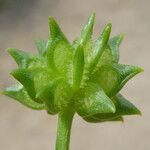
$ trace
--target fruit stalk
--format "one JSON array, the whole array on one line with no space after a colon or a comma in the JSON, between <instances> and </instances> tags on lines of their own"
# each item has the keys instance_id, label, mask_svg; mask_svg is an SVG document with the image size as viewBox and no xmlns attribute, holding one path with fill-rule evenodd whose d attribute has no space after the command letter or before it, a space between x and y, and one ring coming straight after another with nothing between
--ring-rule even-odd
<instances>
[{"instance_id":1,"label":"fruit stalk","mask_svg":"<svg viewBox=\"0 0 150 150\"><path fill-rule=\"evenodd\" d=\"M69 150L70 138L71 129L74 113L75 112L68 113L68 111L62 111L64 112L60 112L58 115L58 124L57 131L56 146L56 150Z\"/></svg>"}]
</instances>

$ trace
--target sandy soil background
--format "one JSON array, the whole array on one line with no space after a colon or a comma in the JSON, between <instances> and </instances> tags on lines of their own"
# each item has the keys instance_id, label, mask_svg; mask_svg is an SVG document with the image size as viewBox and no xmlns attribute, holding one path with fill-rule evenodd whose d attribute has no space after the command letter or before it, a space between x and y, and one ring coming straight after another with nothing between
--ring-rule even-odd
<instances>
[{"instance_id":1,"label":"sandy soil background","mask_svg":"<svg viewBox=\"0 0 150 150\"><path fill-rule=\"evenodd\" d=\"M9 73L16 65L13 60L4 50L8 47L13 47L36 53L36 52L33 40L40 38L47 39L49 33L48 24L48 16L54 16L58 21L64 32L71 41L80 34L82 25L86 22L88 15L92 12L96 12L96 19L94 33L94 38L98 35L104 25L108 22L112 22L113 25L112 36L122 32L126 35L123 43L121 46L121 63L137 65L144 68L145 72L139 75L129 82L121 92L142 110L143 116L139 116L125 117L125 124L118 123L89 124L76 115L73 125L71 144L71 150L150 150L150 100L149 96L150 92L150 50L149 46L150 40L150 0L76 0L13 0L11 1L7 0L7 6L0 0L0 90L4 89L16 81L10 77ZM4 96L0 96L0 150L54 150L57 120L57 116L49 116L43 111L33 111Z\"/></svg>"}]
</instances>

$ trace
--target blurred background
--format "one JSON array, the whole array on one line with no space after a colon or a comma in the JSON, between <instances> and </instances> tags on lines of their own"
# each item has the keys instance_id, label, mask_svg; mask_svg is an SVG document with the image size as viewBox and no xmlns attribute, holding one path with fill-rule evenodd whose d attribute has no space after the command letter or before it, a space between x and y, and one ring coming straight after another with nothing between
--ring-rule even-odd
<instances>
[{"instance_id":1,"label":"blurred background","mask_svg":"<svg viewBox=\"0 0 150 150\"><path fill-rule=\"evenodd\" d=\"M48 16L54 16L62 28L67 37L72 41L79 35L82 28L91 12L96 12L96 19L94 31L94 38L98 35L107 22L112 22L113 27L112 36L121 33L125 33L125 39L121 46L120 56L120 63L137 65L144 68L145 72L138 75L128 83L122 91L122 93L142 111L143 115L141 116L135 116L125 117L125 123L114 123L90 124L83 121L77 114L73 123L71 145L71 150L135 150L150 150L150 101L149 97L150 89L150 50L149 46L150 38L150 0L89 0L0 0L0 90L2 90L16 81L10 77L9 73L16 65L12 58L7 53L4 49L11 47L21 49L30 52L36 53L34 42L35 39L47 39L49 34L48 21ZM57 116L48 116L45 111L33 111L10 99L4 96L0 96L0 150L54 150L57 120Z\"/></svg>"}]
</instances>

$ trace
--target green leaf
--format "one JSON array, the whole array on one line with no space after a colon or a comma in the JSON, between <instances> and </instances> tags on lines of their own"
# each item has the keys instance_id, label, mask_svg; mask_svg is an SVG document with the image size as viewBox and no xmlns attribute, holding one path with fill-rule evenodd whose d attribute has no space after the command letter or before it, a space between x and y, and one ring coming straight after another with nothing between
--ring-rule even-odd
<instances>
[{"instance_id":1,"label":"green leaf","mask_svg":"<svg viewBox=\"0 0 150 150\"><path fill-rule=\"evenodd\" d=\"M53 114L59 113L58 112L57 107L55 105L55 94L54 96L57 85L58 87L58 82L54 81L56 82L54 82L50 84L48 84L41 88L41 90L37 93L36 97L40 99L40 100L45 102L47 109L48 113Z\"/></svg>"},{"instance_id":2,"label":"green leaf","mask_svg":"<svg viewBox=\"0 0 150 150\"><path fill-rule=\"evenodd\" d=\"M52 71L46 68L42 69L41 68L37 68L36 70L35 68L35 72L33 69L33 73L34 71L35 73L33 77L34 77L33 79L35 92L38 93L40 92L38 91L40 91L44 88L46 87L44 86L50 85L58 78L51 72Z\"/></svg>"},{"instance_id":3,"label":"green leaf","mask_svg":"<svg viewBox=\"0 0 150 150\"><path fill-rule=\"evenodd\" d=\"M48 64L52 71L56 73L67 77L69 81L67 82L72 82L70 78L72 78L72 74L74 74L71 72L72 70L73 49L68 41L65 37L60 28L56 22L53 18L50 18L50 24L51 36L49 40L48 39L47 54L47 60Z\"/></svg>"},{"instance_id":4,"label":"green leaf","mask_svg":"<svg viewBox=\"0 0 150 150\"><path fill-rule=\"evenodd\" d=\"M85 65L88 65L90 62L92 58L93 54L93 48L94 42L91 40L89 40L84 47L84 53L85 61Z\"/></svg>"},{"instance_id":5,"label":"green leaf","mask_svg":"<svg viewBox=\"0 0 150 150\"><path fill-rule=\"evenodd\" d=\"M93 73L93 71L97 70L98 64L105 49L107 45L109 38L111 30L111 24L107 24L103 30L103 31L94 44L92 41L88 41L88 45L87 46L85 46L85 61L86 63L84 69L82 85L84 86L88 81L90 77ZM87 47L88 46L89 46L89 48Z\"/></svg>"},{"instance_id":6,"label":"green leaf","mask_svg":"<svg viewBox=\"0 0 150 150\"><path fill-rule=\"evenodd\" d=\"M111 30L111 24L107 24L103 30L102 34L100 35L95 44L93 50L93 54L92 58L93 57L90 63L90 72L93 70L99 61L101 56L103 53L107 45L109 38Z\"/></svg>"},{"instance_id":7,"label":"green leaf","mask_svg":"<svg viewBox=\"0 0 150 150\"><path fill-rule=\"evenodd\" d=\"M68 42L67 38L65 36L61 30L59 26L53 17L49 17L49 22L50 34L50 38L57 40L61 40L60 39Z\"/></svg>"},{"instance_id":8,"label":"green leaf","mask_svg":"<svg viewBox=\"0 0 150 150\"><path fill-rule=\"evenodd\" d=\"M89 18L87 22L87 23L82 30L80 37L75 40L72 45L76 50L78 47L79 45L79 47L83 47L85 51L85 48L91 39L92 34L93 30L94 23L95 17L95 13L92 13Z\"/></svg>"},{"instance_id":9,"label":"green leaf","mask_svg":"<svg viewBox=\"0 0 150 150\"><path fill-rule=\"evenodd\" d=\"M139 67L135 66L128 65L114 64L113 67L114 71L115 69L116 71L119 75L120 79L119 87L117 88L116 89L116 93L120 91L118 90L122 90L121 89L127 82L129 80L135 76L137 74L143 71L143 69Z\"/></svg>"},{"instance_id":10,"label":"green leaf","mask_svg":"<svg viewBox=\"0 0 150 150\"><path fill-rule=\"evenodd\" d=\"M85 26L82 31L81 34L80 38L78 40L79 45L82 46L80 45L84 46L86 45L86 44L91 38L93 30L94 23L95 17L95 13L94 13L92 14L91 14L86 25Z\"/></svg>"},{"instance_id":11,"label":"green leaf","mask_svg":"<svg viewBox=\"0 0 150 150\"><path fill-rule=\"evenodd\" d=\"M100 120L94 118L91 116L87 117L83 117L83 118L86 122L93 123L100 123L102 121L98 121Z\"/></svg>"},{"instance_id":12,"label":"green leaf","mask_svg":"<svg viewBox=\"0 0 150 150\"><path fill-rule=\"evenodd\" d=\"M108 44L103 53L99 62L98 61L98 66L115 63L118 63L119 59L119 48L120 44L123 39L123 35L121 34L119 35L114 37L109 40Z\"/></svg>"},{"instance_id":13,"label":"green leaf","mask_svg":"<svg viewBox=\"0 0 150 150\"><path fill-rule=\"evenodd\" d=\"M124 118L122 116L118 116L120 117L117 117L109 121L119 121L124 122Z\"/></svg>"},{"instance_id":14,"label":"green leaf","mask_svg":"<svg viewBox=\"0 0 150 150\"><path fill-rule=\"evenodd\" d=\"M58 44L61 45L63 47L64 47L64 43L66 46L66 43L69 43L65 36L61 30L59 26L56 22L54 18L52 17L50 17L49 20L50 33L50 37L47 44L47 60L48 64L53 71L57 73L58 73L58 72L54 56L54 52L56 48L57 44L61 42L61 44ZM59 45L59 48L62 52L63 50L63 49L62 50L60 46Z\"/></svg>"},{"instance_id":15,"label":"green leaf","mask_svg":"<svg viewBox=\"0 0 150 150\"><path fill-rule=\"evenodd\" d=\"M83 73L84 69L84 54L83 47L79 47L79 45L77 49L75 52L73 63L73 68L74 66L73 70L74 68L73 73L73 87L75 90L79 88L81 83Z\"/></svg>"},{"instance_id":16,"label":"green leaf","mask_svg":"<svg viewBox=\"0 0 150 150\"><path fill-rule=\"evenodd\" d=\"M69 44L62 41L60 42L59 42L55 49L54 54L55 66L56 64L57 69L61 75L66 76L68 79L72 77L73 73L73 69L72 71L73 65L73 51L70 45Z\"/></svg>"},{"instance_id":17,"label":"green leaf","mask_svg":"<svg viewBox=\"0 0 150 150\"><path fill-rule=\"evenodd\" d=\"M118 94L112 98L113 102L115 103L116 109L116 114L123 115L141 115L141 114L140 110L129 101L120 94Z\"/></svg>"},{"instance_id":18,"label":"green leaf","mask_svg":"<svg viewBox=\"0 0 150 150\"><path fill-rule=\"evenodd\" d=\"M35 97L36 95L34 85L34 77L37 72L38 71L40 70L34 69L15 69L17 70L13 70L11 73L11 75L23 85L28 93L32 99L36 100Z\"/></svg>"},{"instance_id":19,"label":"green leaf","mask_svg":"<svg viewBox=\"0 0 150 150\"><path fill-rule=\"evenodd\" d=\"M26 106L32 109L38 110L42 110L45 109L45 104L40 103L42 104L40 104L32 100L28 94L23 88L23 86L13 86L15 87L10 87L5 90L5 92L4 90L2 94L6 95L16 100Z\"/></svg>"},{"instance_id":20,"label":"green leaf","mask_svg":"<svg viewBox=\"0 0 150 150\"><path fill-rule=\"evenodd\" d=\"M74 108L74 104L72 96L73 96L73 91L69 84L66 84L68 83L64 80L61 80L58 85L55 91L55 103L59 111L60 109L60 111L67 110L73 110Z\"/></svg>"},{"instance_id":21,"label":"green leaf","mask_svg":"<svg viewBox=\"0 0 150 150\"><path fill-rule=\"evenodd\" d=\"M113 60L115 60L112 62L117 63L118 63L119 59L119 47L123 39L124 35L122 34L119 35L114 37L109 40L108 44L110 48L112 51Z\"/></svg>"},{"instance_id":22,"label":"green leaf","mask_svg":"<svg viewBox=\"0 0 150 150\"><path fill-rule=\"evenodd\" d=\"M91 14L86 25L85 25L83 29L80 37L74 42L73 47L75 48L75 52L73 62L73 68L74 66L73 73L73 86L75 90L79 88L81 83L82 77L84 70L84 62L85 64L84 56L89 57L88 56L89 49L88 48L89 44L87 43L90 43L93 30L93 27L95 18L95 14L93 14L95 13ZM91 49L90 50L91 52ZM87 56L86 55L87 53Z\"/></svg>"},{"instance_id":23,"label":"green leaf","mask_svg":"<svg viewBox=\"0 0 150 150\"><path fill-rule=\"evenodd\" d=\"M71 106L72 108L72 100L71 102L72 92L71 87L64 81L60 78L54 80L52 80L54 81L50 83L41 88L37 94L36 97L45 102L45 103L47 107L48 112L51 114L55 114L62 110L63 110L69 107L69 110Z\"/></svg>"},{"instance_id":24,"label":"green leaf","mask_svg":"<svg viewBox=\"0 0 150 150\"><path fill-rule=\"evenodd\" d=\"M8 48L7 50L9 53L14 59L20 68L26 68L28 64L30 57L31 56L27 53L23 51L16 49L12 48Z\"/></svg>"},{"instance_id":25,"label":"green leaf","mask_svg":"<svg viewBox=\"0 0 150 150\"><path fill-rule=\"evenodd\" d=\"M40 56L43 56L45 54L46 50L47 41L43 40L36 40L35 43L38 50Z\"/></svg>"},{"instance_id":26,"label":"green leaf","mask_svg":"<svg viewBox=\"0 0 150 150\"><path fill-rule=\"evenodd\" d=\"M47 63L49 67L53 72L58 73L57 67L56 67L54 59L54 51L56 47L56 45L59 43L55 40L49 39L48 42L47 51L46 55L47 61Z\"/></svg>"},{"instance_id":27,"label":"green leaf","mask_svg":"<svg viewBox=\"0 0 150 150\"><path fill-rule=\"evenodd\" d=\"M95 118L92 116L88 117L84 117L83 119L88 122L91 123L100 123L108 121L119 121L123 122L123 120L124 122L123 117L119 116L121 117L117 117L113 119L110 118L110 120L108 119L101 119Z\"/></svg>"},{"instance_id":28,"label":"green leaf","mask_svg":"<svg viewBox=\"0 0 150 150\"><path fill-rule=\"evenodd\" d=\"M95 72L91 79L94 82L99 83L99 85L103 88L107 95L112 96L116 95L121 89L125 84L126 82L137 74L144 70L141 69L141 68L133 66L118 64L114 64L110 65L105 65L99 68L99 70Z\"/></svg>"},{"instance_id":29,"label":"green leaf","mask_svg":"<svg viewBox=\"0 0 150 150\"><path fill-rule=\"evenodd\" d=\"M27 68L31 69L38 68L47 68L47 64L45 58L41 57L39 57L33 56L35 57L31 57L29 61L28 66Z\"/></svg>"},{"instance_id":30,"label":"green leaf","mask_svg":"<svg viewBox=\"0 0 150 150\"><path fill-rule=\"evenodd\" d=\"M112 101L97 84L92 83L88 83L87 87L84 87L86 88L80 90L76 97L75 102L75 106L77 113L83 117L87 116L91 116L98 113L114 113L115 111L115 107Z\"/></svg>"},{"instance_id":31,"label":"green leaf","mask_svg":"<svg viewBox=\"0 0 150 150\"><path fill-rule=\"evenodd\" d=\"M130 102L126 99L120 94L117 95L112 98L112 100L114 103L116 108L116 112L114 113L105 113L101 114L103 113L96 114L90 117L94 120L101 122L105 121L116 120L118 117L126 115L140 115L141 113L139 109L137 108ZM86 118L85 119L86 121ZM87 120L88 122L88 119Z\"/></svg>"}]
</instances>

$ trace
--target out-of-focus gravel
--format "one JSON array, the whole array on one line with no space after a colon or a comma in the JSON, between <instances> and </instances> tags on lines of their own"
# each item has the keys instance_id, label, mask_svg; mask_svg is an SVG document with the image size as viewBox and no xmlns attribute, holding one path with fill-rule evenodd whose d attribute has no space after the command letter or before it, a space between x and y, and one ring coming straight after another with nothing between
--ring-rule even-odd
<instances>
[{"instance_id":1,"label":"out-of-focus gravel","mask_svg":"<svg viewBox=\"0 0 150 150\"><path fill-rule=\"evenodd\" d=\"M38 0L23 4L22 0L16 2L18 3L8 5L4 8L0 7L0 88L1 90L15 82L16 81L9 76L9 73L16 65L13 60L4 50L8 47L13 47L36 53L35 47L33 41L38 38L46 39L49 33L48 24L48 16L54 16L58 21L64 32L71 41L80 34L82 25L86 22L88 15L92 12L96 12L96 19L94 33L94 38L99 34L103 26L108 22L112 22L113 25L112 36L122 32L126 35L120 51L121 58L120 61L121 63L137 65L144 68L145 72L139 75L129 82L121 92L142 110L143 115L139 116L125 117L125 124L119 123L90 124L85 122L76 115L73 125L71 144L71 150L135 150L150 150L150 101L149 97L150 89L150 50L149 46L150 34L150 0L125 0L127 1L114 0ZM33 111L6 97L2 96L0 98L0 150L54 150L57 120L56 116L49 116L43 111L39 112Z\"/></svg>"}]
</instances>

